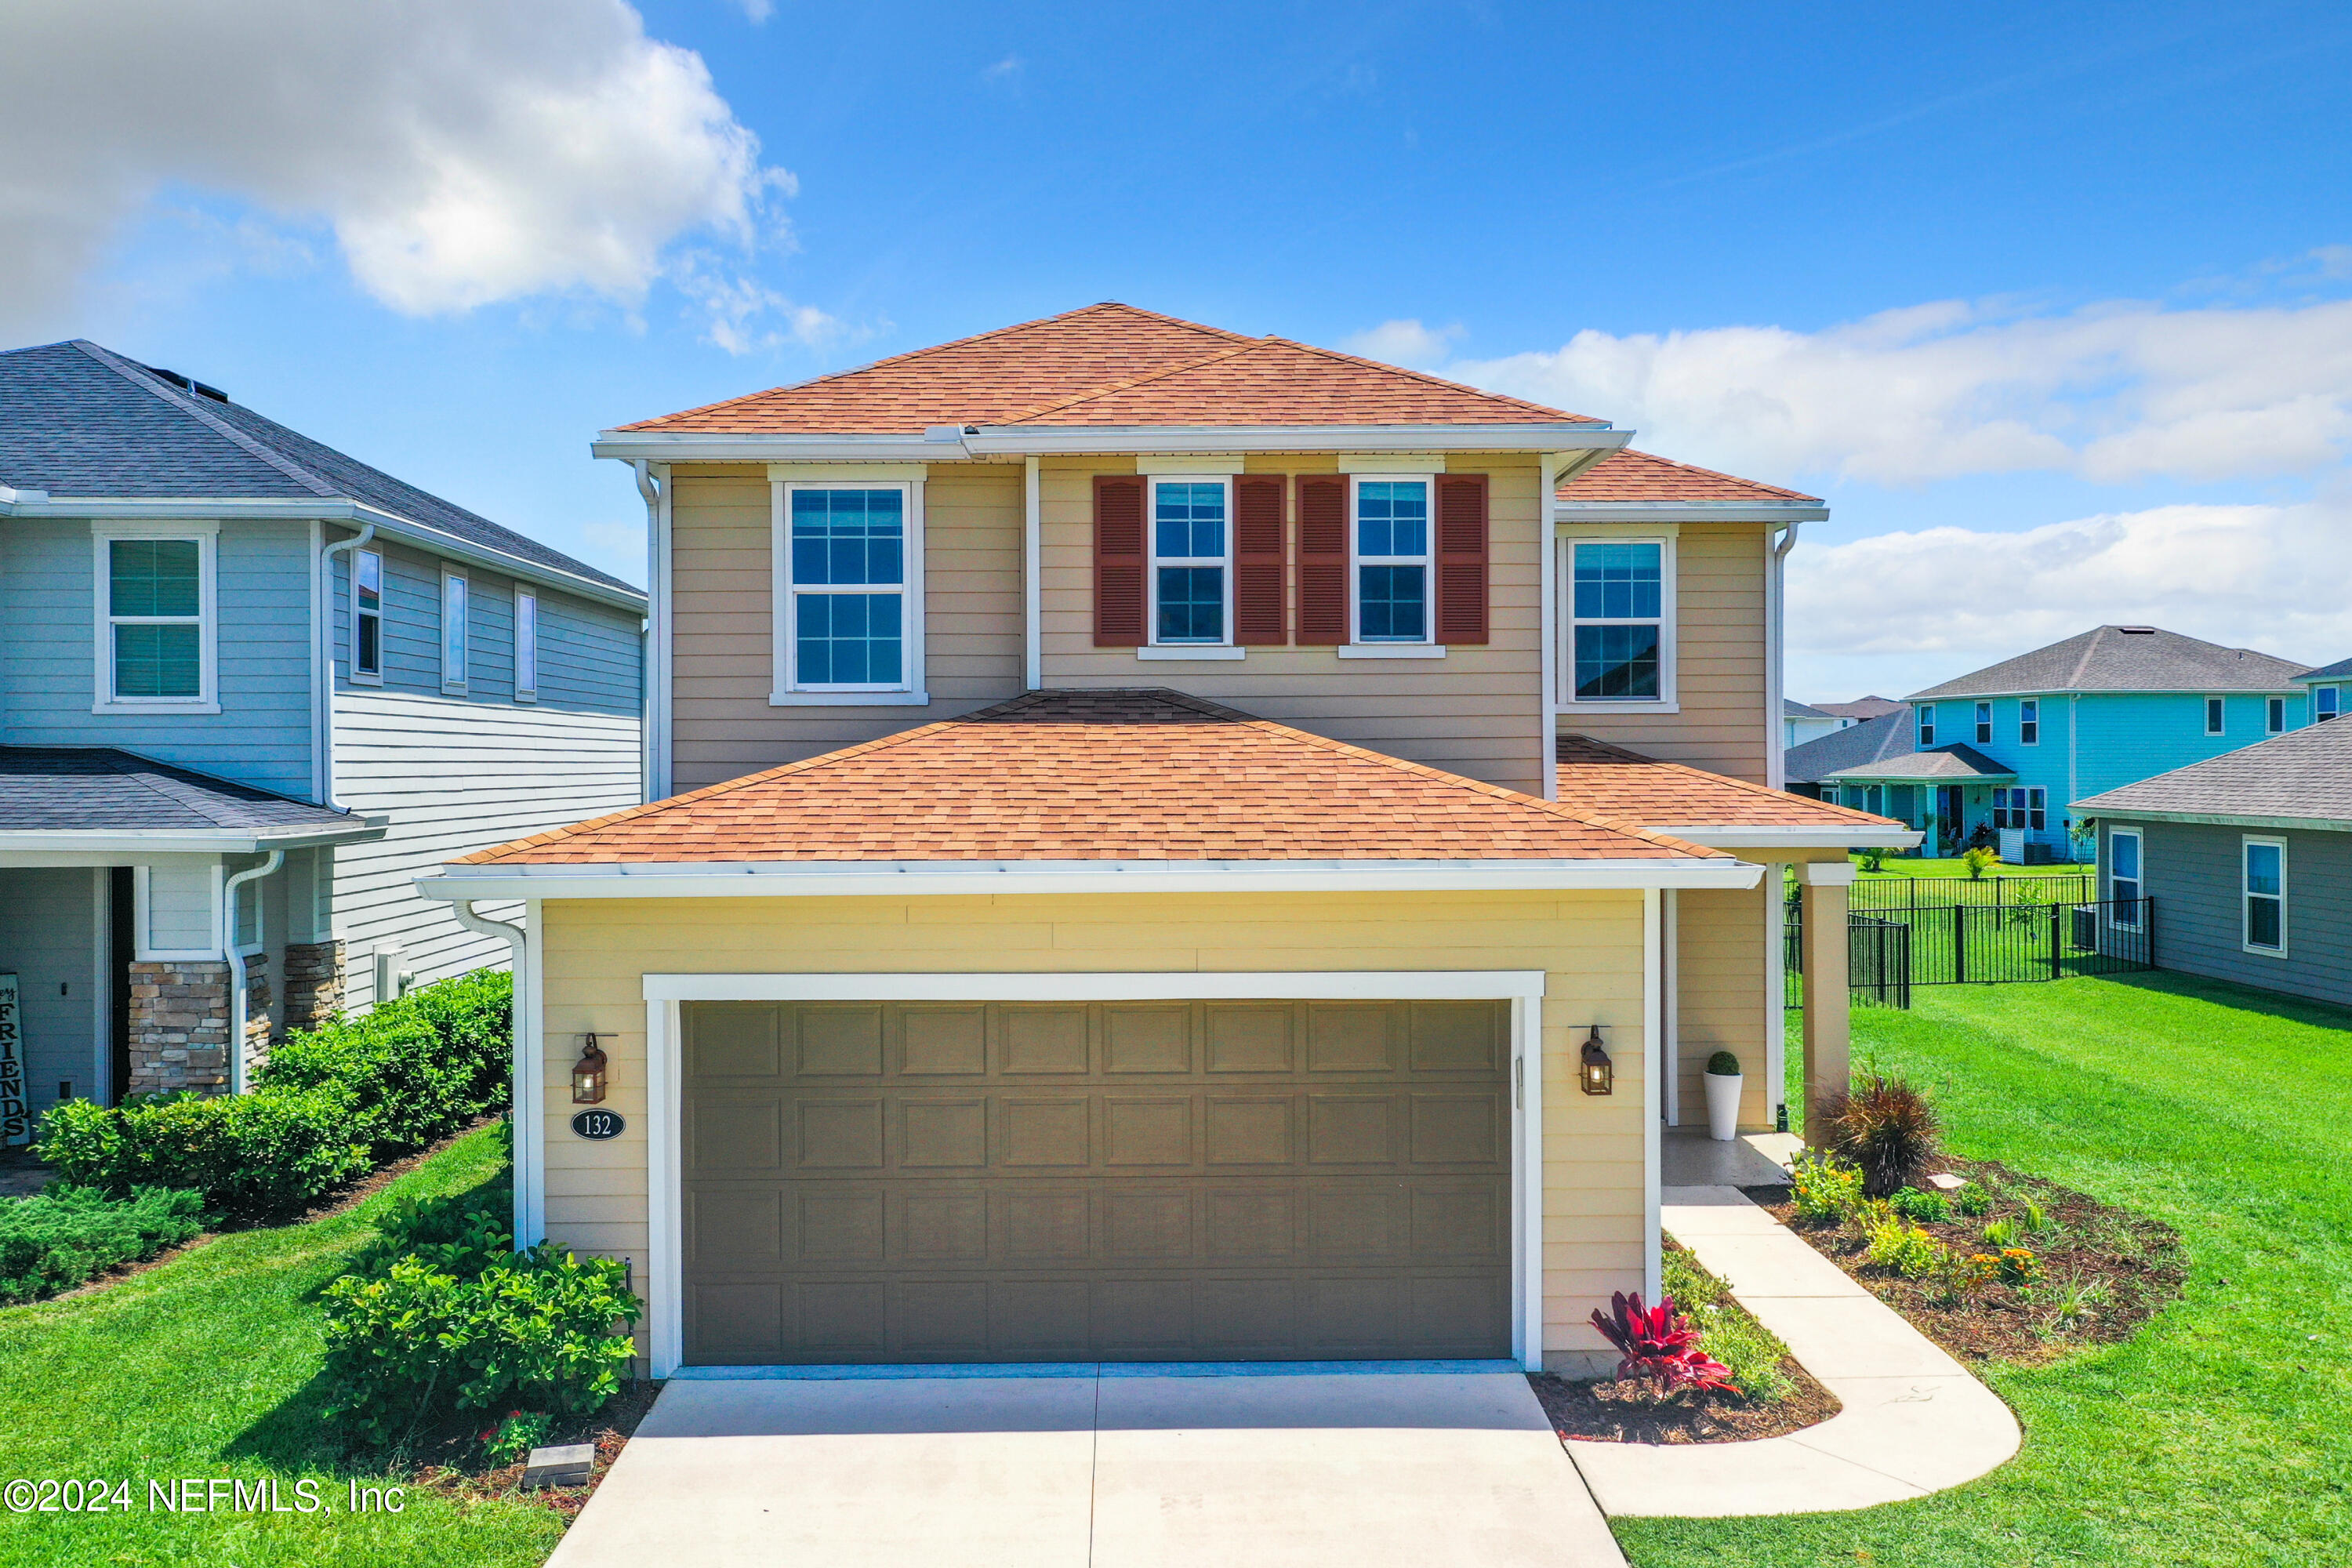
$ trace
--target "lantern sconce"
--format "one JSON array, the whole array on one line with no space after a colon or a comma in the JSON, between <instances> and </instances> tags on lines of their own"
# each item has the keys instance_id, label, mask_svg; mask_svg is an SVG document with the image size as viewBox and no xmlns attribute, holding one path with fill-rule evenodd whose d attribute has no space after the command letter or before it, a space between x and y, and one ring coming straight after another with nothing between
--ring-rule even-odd
<instances>
[{"instance_id":1,"label":"lantern sconce","mask_svg":"<svg viewBox=\"0 0 2352 1568\"><path fill-rule=\"evenodd\" d=\"M573 1104L600 1104L605 1098L607 1083L607 1056L599 1047L597 1035L590 1034L581 1037L583 1043L580 1059L572 1071L572 1096Z\"/></svg>"},{"instance_id":2,"label":"lantern sconce","mask_svg":"<svg viewBox=\"0 0 2352 1568\"><path fill-rule=\"evenodd\" d=\"M1600 1026L1593 1025L1580 1052L1580 1082L1582 1091L1589 1095L1609 1095L1612 1093L1613 1070L1612 1061L1601 1041Z\"/></svg>"}]
</instances>

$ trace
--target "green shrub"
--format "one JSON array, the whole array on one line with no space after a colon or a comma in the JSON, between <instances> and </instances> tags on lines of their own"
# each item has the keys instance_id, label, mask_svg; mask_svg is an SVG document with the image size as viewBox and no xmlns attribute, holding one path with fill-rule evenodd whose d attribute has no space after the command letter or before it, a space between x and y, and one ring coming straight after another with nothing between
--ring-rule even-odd
<instances>
[{"instance_id":1,"label":"green shrub","mask_svg":"<svg viewBox=\"0 0 2352 1568\"><path fill-rule=\"evenodd\" d=\"M1960 858L1970 879L1981 879L1989 869L1999 863L1997 851L1991 847L1979 845L1967 849Z\"/></svg>"},{"instance_id":2,"label":"green shrub","mask_svg":"<svg viewBox=\"0 0 2352 1568\"><path fill-rule=\"evenodd\" d=\"M1728 1369L1729 1381L1747 1398L1762 1404L1779 1400L1794 1392L1794 1384L1779 1365L1787 1353L1787 1347L1732 1300L1720 1281L1699 1267L1690 1253L1668 1247L1662 1256L1664 1292L1679 1305L1699 1329L1699 1348Z\"/></svg>"},{"instance_id":3,"label":"green shrub","mask_svg":"<svg viewBox=\"0 0 2352 1568\"><path fill-rule=\"evenodd\" d=\"M1812 1222L1841 1221L1847 1217L1863 1200L1863 1178L1859 1170L1832 1156L1803 1150L1792 1163L1792 1198L1796 1217Z\"/></svg>"},{"instance_id":4,"label":"green shrub","mask_svg":"<svg viewBox=\"0 0 2352 1568\"><path fill-rule=\"evenodd\" d=\"M1953 1206L1950 1199L1942 1194L1906 1186L1892 1194L1890 1201L1895 1214L1905 1219L1922 1224L1948 1222L1952 1215Z\"/></svg>"},{"instance_id":5,"label":"green shrub","mask_svg":"<svg viewBox=\"0 0 2352 1568\"><path fill-rule=\"evenodd\" d=\"M1866 1194L1884 1198L1919 1181L1942 1153L1940 1123L1926 1095L1900 1079L1874 1072L1855 1080L1849 1093L1838 1098L1828 1110L1831 1148L1841 1157L1860 1167Z\"/></svg>"},{"instance_id":6,"label":"green shrub","mask_svg":"<svg viewBox=\"0 0 2352 1568\"><path fill-rule=\"evenodd\" d=\"M429 985L380 1006L363 1018L336 1021L317 1031L294 1033L276 1047L258 1079L265 1088L312 1089L338 1083L351 1087L359 1125L380 1161L413 1152L506 1103L509 1074L511 985L508 974L484 972Z\"/></svg>"},{"instance_id":7,"label":"green shrub","mask_svg":"<svg viewBox=\"0 0 2352 1568\"><path fill-rule=\"evenodd\" d=\"M31 1301L77 1287L110 1268L143 1260L199 1234L205 1226L200 1193L145 1186L121 1200L94 1189L54 1182L41 1196L0 1200L0 1304Z\"/></svg>"},{"instance_id":8,"label":"green shrub","mask_svg":"<svg viewBox=\"0 0 2352 1568\"><path fill-rule=\"evenodd\" d=\"M1979 1183L1970 1182L1951 1194L1952 1207L1958 1215L1970 1218L1980 1218L1990 1210L1990 1195Z\"/></svg>"},{"instance_id":9,"label":"green shrub","mask_svg":"<svg viewBox=\"0 0 2352 1568\"><path fill-rule=\"evenodd\" d=\"M2005 1248L2015 1245L2023 1236L2024 1228L2016 1218L2003 1218L1989 1222L1983 1228L1982 1237L1989 1245Z\"/></svg>"},{"instance_id":10,"label":"green shrub","mask_svg":"<svg viewBox=\"0 0 2352 1568\"><path fill-rule=\"evenodd\" d=\"M1943 1266L1948 1250L1934 1240L1925 1230L1897 1218L1890 1218L1871 1229L1865 1250L1866 1260L1907 1278L1920 1278L1936 1272Z\"/></svg>"},{"instance_id":11,"label":"green shrub","mask_svg":"<svg viewBox=\"0 0 2352 1568\"><path fill-rule=\"evenodd\" d=\"M488 1429L482 1439L487 1457L495 1464L505 1465L526 1459L532 1449L544 1445L554 1426L552 1418L544 1413L512 1411L494 1427Z\"/></svg>"}]
</instances>

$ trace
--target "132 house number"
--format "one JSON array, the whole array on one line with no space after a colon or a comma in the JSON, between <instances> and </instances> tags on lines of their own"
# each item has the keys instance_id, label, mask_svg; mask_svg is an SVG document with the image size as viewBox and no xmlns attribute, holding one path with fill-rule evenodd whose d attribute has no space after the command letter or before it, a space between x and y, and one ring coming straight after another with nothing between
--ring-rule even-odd
<instances>
[{"instance_id":1,"label":"132 house number","mask_svg":"<svg viewBox=\"0 0 2352 1568\"><path fill-rule=\"evenodd\" d=\"M606 1110L590 1110L578 1112L571 1120L571 1127L574 1133L582 1138L595 1141L610 1140L618 1136L625 1131L625 1123L621 1114Z\"/></svg>"}]
</instances>

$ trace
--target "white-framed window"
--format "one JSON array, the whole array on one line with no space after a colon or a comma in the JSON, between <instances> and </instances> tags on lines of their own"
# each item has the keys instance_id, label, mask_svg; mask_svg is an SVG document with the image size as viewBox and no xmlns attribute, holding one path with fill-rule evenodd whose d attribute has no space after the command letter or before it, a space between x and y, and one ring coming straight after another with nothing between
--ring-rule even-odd
<instances>
[{"instance_id":1,"label":"white-framed window","mask_svg":"<svg viewBox=\"0 0 2352 1568\"><path fill-rule=\"evenodd\" d=\"M1974 704L1974 730L1976 742L1980 744L1990 743L1993 737L1993 705L1989 701L1979 701Z\"/></svg>"},{"instance_id":2,"label":"white-framed window","mask_svg":"<svg viewBox=\"0 0 2352 1568\"><path fill-rule=\"evenodd\" d=\"M916 678L919 666L920 490L914 482L778 482L775 581L776 691L772 702L921 700Z\"/></svg>"},{"instance_id":3,"label":"white-framed window","mask_svg":"<svg viewBox=\"0 0 2352 1568\"><path fill-rule=\"evenodd\" d=\"M2020 700L2019 743L2027 746L2039 745L2039 700L2027 699Z\"/></svg>"},{"instance_id":4,"label":"white-framed window","mask_svg":"<svg viewBox=\"0 0 2352 1568\"><path fill-rule=\"evenodd\" d=\"M1432 523L1433 478L1378 474L1350 478L1350 611L1353 642L1364 645L1431 644L1433 635L1433 529Z\"/></svg>"},{"instance_id":5,"label":"white-framed window","mask_svg":"<svg viewBox=\"0 0 2352 1568\"><path fill-rule=\"evenodd\" d=\"M2113 924L2137 930L2141 921L2139 900L2143 896L2143 837L2138 830L2116 829L2110 832L2108 841L2109 871L2108 894L2113 903Z\"/></svg>"},{"instance_id":6,"label":"white-framed window","mask_svg":"<svg viewBox=\"0 0 2352 1568\"><path fill-rule=\"evenodd\" d=\"M518 588L515 595L513 636L514 641L514 693L516 700L524 702L536 701L538 658L538 601L535 593Z\"/></svg>"},{"instance_id":7,"label":"white-framed window","mask_svg":"<svg viewBox=\"0 0 2352 1568\"><path fill-rule=\"evenodd\" d=\"M1653 704L1670 709L1676 701L1675 643L1675 542L1673 538L1578 539L1566 551L1569 700L1575 703Z\"/></svg>"},{"instance_id":8,"label":"white-framed window","mask_svg":"<svg viewBox=\"0 0 2352 1568\"><path fill-rule=\"evenodd\" d=\"M2284 839L2249 837L2242 840L2243 946L2247 952L2281 956L2286 952L2284 894L2286 873L2286 846Z\"/></svg>"},{"instance_id":9,"label":"white-framed window","mask_svg":"<svg viewBox=\"0 0 2352 1568\"><path fill-rule=\"evenodd\" d=\"M466 574L445 567L441 574L441 684L444 693L463 693L467 691L469 648L469 580Z\"/></svg>"},{"instance_id":10,"label":"white-framed window","mask_svg":"<svg viewBox=\"0 0 2352 1568\"><path fill-rule=\"evenodd\" d=\"M1934 704L1921 704L1916 710L1917 736L1916 744L1918 749L1925 750L1931 748L1936 744L1936 710Z\"/></svg>"},{"instance_id":11,"label":"white-framed window","mask_svg":"<svg viewBox=\"0 0 2352 1568\"><path fill-rule=\"evenodd\" d=\"M2275 735L2286 731L2286 699L2279 697L2271 697L2266 701L2266 731Z\"/></svg>"},{"instance_id":12,"label":"white-framed window","mask_svg":"<svg viewBox=\"0 0 2352 1568\"><path fill-rule=\"evenodd\" d=\"M2038 787L1995 787L1992 792L1993 826L1997 828L2041 830L2046 826L2046 788Z\"/></svg>"},{"instance_id":13,"label":"white-framed window","mask_svg":"<svg viewBox=\"0 0 2352 1568\"><path fill-rule=\"evenodd\" d=\"M2218 736L2225 733L2226 711L2226 700L2221 697L2207 697L2204 701L2205 733L2210 736Z\"/></svg>"},{"instance_id":14,"label":"white-framed window","mask_svg":"<svg viewBox=\"0 0 2352 1568\"><path fill-rule=\"evenodd\" d=\"M350 656L349 679L358 683L381 684L383 677L383 559L380 552L358 549L351 553L352 598L352 641Z\"/></svg>"},{"instance_id":15,"label":"white-framed window","mask_svg":"<svg viewBox=\"0 0 2352 1568\"><path fill-rule=\"evenodd\" d=\"M94 523L95 712L181 711L216 712L216 525Z\"/></svg>"},{"instance_id":16,"label":"white-framed window","mask_svg":"<svg viewBox=\"0 0 2352 1568\"><path fill-rule=\"evenodd\" d=\"M1150 569L1148 577L1150 642L1152 646L1228 645L1232 642L1232 500L1230 478L1220 476L1173 476L1150 478Z\"/></svg>"},{"instance_id":17,"label":"white-framed window","mask_svg":"<svg viewBox=\"0 0 2352 1568\"><path fill-rule=\"evenodd\" d=\"M2332 687L2314 687L2312 694L2314 722L2330 722L2340 715L2341 688Z\"/></svg>"}]
</instances>

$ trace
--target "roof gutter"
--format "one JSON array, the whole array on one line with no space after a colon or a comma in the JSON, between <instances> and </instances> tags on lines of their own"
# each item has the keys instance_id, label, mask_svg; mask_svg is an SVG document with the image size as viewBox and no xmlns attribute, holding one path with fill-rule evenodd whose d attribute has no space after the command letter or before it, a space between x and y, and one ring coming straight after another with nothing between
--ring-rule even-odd
<instances>
[{"instance_id":1,"label":"roof gutter","mask_svg":"<svg viewBox=\"0 0 2352 1568\"><path fill-rule=\"evenodd\" d=\"M1601 502L1557 500L1554 517L1563 522L1754 521L1780 525L1827 520L1831 509L1815 501L1747 500L1740 500ZM1785 555L1785 547L1777 552Z\"/></svg>"},{"instance_id":2,"label":"roof gutter","mask_svg":"<svg viewBox=\"0 0 2352 1568\"><path fill-rule=\"evenodd\" d=\"M1634 433L1595 422L1512 425L1308 425L1124 426L1104 427L944 425L919 433L868 435L709 433L607 429L591 444L593 456L632 461L894 461L946 462L1061 455L1321 451L1613 451L1624 446Z\"/></svg>"},{"instance_id":3,"label":"roof gutter","mask_svg":"<svg viewBox=\"0 0 2352 1568\"><path fill-rule=\"evenodd\" d=\"M1095 893L1604 890L1685 888L1738 889L1756 886L1761 868L1733 858L1671 857L1650 859L1531 860L1168 861L1164 860L761 862L449 865L415 879L420 895L437 900L887 896L892 897Z\"/></svg>"},{"instance_id":4,"label":"roof gutter","mask_svg":"<svg viewBox=\"0 0 2352 1568\"><path fill-rule=\"evenodd\" d=\"M1882 825L1856 824L1850 827L1832 826L1654 826L1652 829L1702 847L1727 850L1779 848L1835 848L1865 847L1912 847L1923 841L1924 832L1891 823Z\"/></svg>"},{"instance_id":5,"label":"roof gutter","mask_svg":"<svg viewBox=\"0 0 2352 1568\"><path fill-rule=\"evenodd\" d=\"M0 830L0 852L71 852L121 855L183 853L252 854L383 839L388 830L386 817L352 817L350 826L275 831L128 830L118 829Z\"/></svg>"},{"instance_id":6,"label":"roof gutter","mask_svg":"<svg viewBox=\"0 0 2352 1568\"><path fill-rule=\"evenodd\" d=\"M2352 820L2240 814L2188 812L2099 805L2095 800L2074 803L2068 809L2084 816L2108 823L2150 821L2191 825L2249 827L2279 830L2352 832Z\"/></svg>"}]
</instances>

